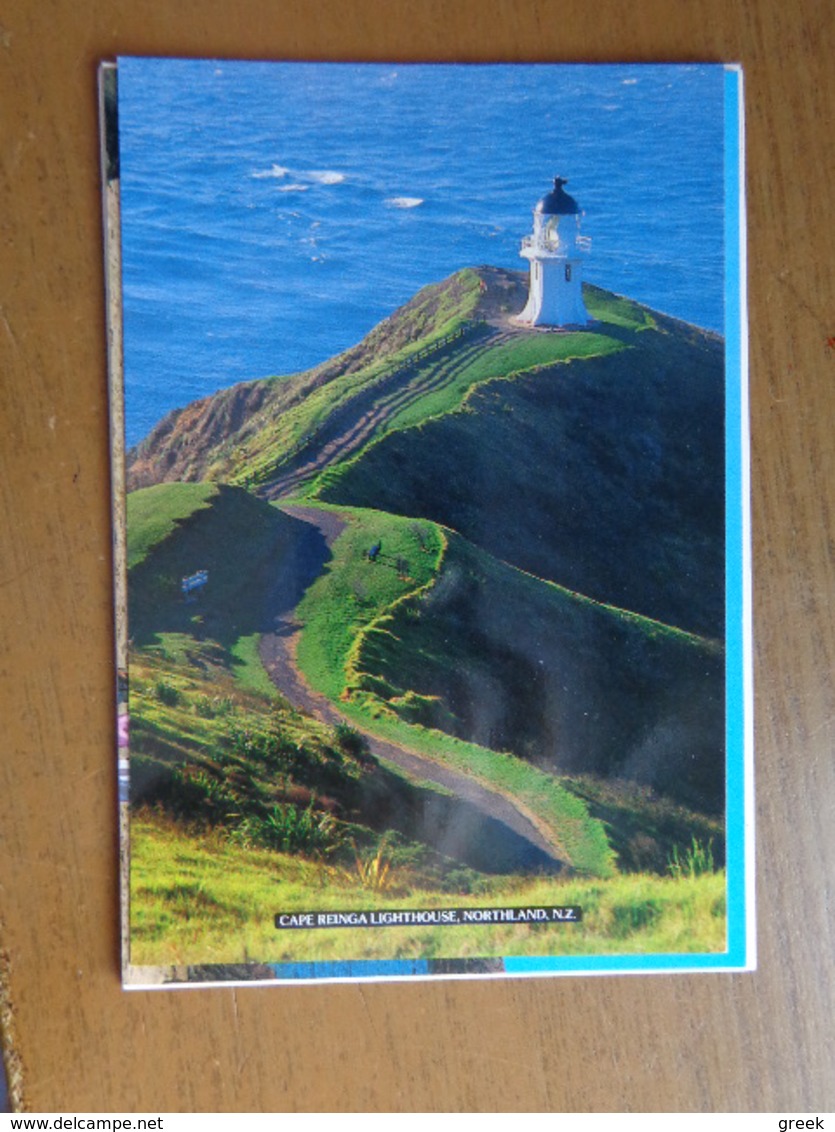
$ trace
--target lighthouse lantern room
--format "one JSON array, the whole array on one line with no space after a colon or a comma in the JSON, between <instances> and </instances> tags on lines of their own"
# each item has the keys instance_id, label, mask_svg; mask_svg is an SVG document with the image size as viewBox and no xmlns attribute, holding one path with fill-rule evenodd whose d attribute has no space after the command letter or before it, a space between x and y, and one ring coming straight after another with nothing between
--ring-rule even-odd
<instances>
[{"instance_id":1,"label":"lighthouse lantern room","mask_svg":"<svg viewBox=\"0 0 835 1132\"><path fill-rule=\"evenodd\" d=\"M590 239L580 234L581 211L577 203L562 187L568 182L563 177L555 177L553 189L538 202L533 211L533 234L523 239L520 254L530 262L529 300L516 321L533 326L556 326L587 325L590 319L582 298L582 265L591 245Z\"/></svg>"}]
</instances>

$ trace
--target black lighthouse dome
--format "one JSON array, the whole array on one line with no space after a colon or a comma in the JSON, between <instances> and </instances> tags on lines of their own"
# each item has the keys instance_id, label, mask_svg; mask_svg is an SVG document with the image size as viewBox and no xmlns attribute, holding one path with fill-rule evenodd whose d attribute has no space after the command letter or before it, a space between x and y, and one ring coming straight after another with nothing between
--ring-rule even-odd
<instances>
[{"instance_id":1,"label":"black lighthouse dome","mask_svg":"<svg viewBox=\"0 0 835 1132\"><path fill-rule=\"evenodd\" d=\"M557 176L554 180L554 189L544 196L537 204L534 212L545 215L578 215L580 210L576 200L564 191L563 186L567 183L567 179Z\"/></svg>"}]
</instances>

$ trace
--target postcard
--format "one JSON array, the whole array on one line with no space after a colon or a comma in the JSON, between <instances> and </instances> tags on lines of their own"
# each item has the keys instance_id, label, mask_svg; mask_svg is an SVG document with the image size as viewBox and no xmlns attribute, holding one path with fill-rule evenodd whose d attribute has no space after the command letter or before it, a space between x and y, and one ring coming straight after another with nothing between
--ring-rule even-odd
<instances>
[{"instance_id":1,"label":"postcard","mask_svg":"<svg viewBox=\"0 0 835 1132\"><path fill-rule=\"evenodd\" d=\"M101 67L100 90L112 443L124 986L131 987L744 970L754 967L750 577L742 74L737 66L242 62L125 57Z\"/></svg>"}]
</instances>

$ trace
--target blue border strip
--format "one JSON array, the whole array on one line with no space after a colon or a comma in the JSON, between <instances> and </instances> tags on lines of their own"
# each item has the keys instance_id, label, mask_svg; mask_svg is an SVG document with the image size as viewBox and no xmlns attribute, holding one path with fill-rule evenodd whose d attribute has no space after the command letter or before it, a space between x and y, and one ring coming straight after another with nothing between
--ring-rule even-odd
<instances>
[{"instance_id":1,"label":"blue border strip","mask_svg":"<svg viewBox=\"0 0 835 1132\"><path fill-rule=\"evenodd\" d=\"M281 979L306 981L327 979L350 980L366 978L395 977L424 977L431 973L429 961L417 959L404 961L390 960L358 960L268 964L277 979Z\"/></svg>"},{"instance_id":2,"label":"blue border strip","mask_svg":"<svg viewBox=\"0 0 835 1132\"><path fill-rule=\"evenodd\" d=\"M728 952L715 953L623 955L580 955L555 958L522 957L505 959L504 964L506 974L544 974L567 973L587 974L659 972L682 970L692 971L717 968L724 970L737 966Z\"/></svg>"},{"instance_id":3,"label":"blue border strip","mask_svg":"<svg viewBox=\"0 0 835 1132\"><path fill-rule=\"evenodd\" d=\"M744 422L743 293L741 241L742 228L741 71L729 68L725 72L725 231L726 285L725 313L726 371L726 620L727 827L729 959L736 965L744 966L748 952L746 901L746 680L745 540L747 529L744 494L745 474Z\"/></svg>"}]
</instances>

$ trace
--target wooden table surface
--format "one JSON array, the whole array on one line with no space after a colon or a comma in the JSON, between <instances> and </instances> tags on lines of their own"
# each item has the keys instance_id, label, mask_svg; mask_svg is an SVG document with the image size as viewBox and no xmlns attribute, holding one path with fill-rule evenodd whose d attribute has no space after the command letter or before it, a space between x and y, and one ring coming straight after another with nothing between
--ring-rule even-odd
<instances>
[{"instance_id":1,"label":"wooden table surface","mask_svg":"<svg viewBox=\"0 0 835 1132\"><path fill-rule=\"evenodd\" d=\"M416 1111L818 1111L835 1109L832 894L835 881L835 692L832 679L835 512L835 219L835 9L830 0L658 0L446 0L178 0L7 0L0 12L0 692L0 945L4 1004L0 1015L14 1103L34 1111ZM119 983L107 411L95 82L97 61L121 53L282 58L741 61L747 97L755 634L759 967L757 973L123 993Z\"/></svg>"}]
</instances>

